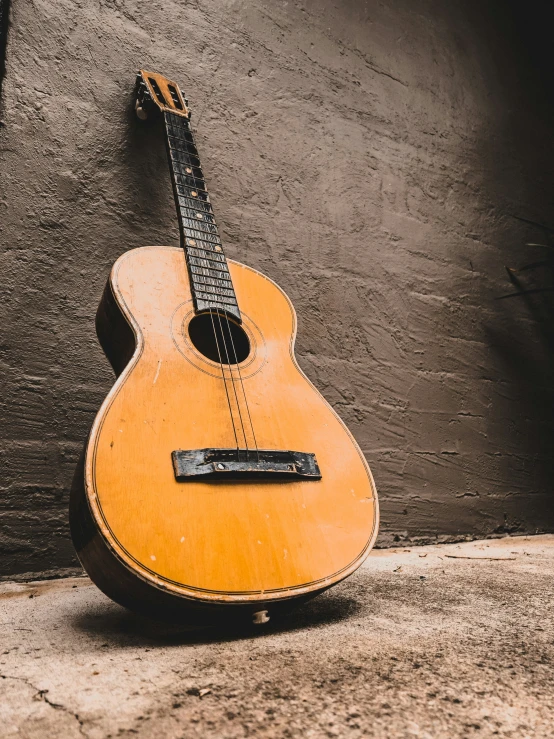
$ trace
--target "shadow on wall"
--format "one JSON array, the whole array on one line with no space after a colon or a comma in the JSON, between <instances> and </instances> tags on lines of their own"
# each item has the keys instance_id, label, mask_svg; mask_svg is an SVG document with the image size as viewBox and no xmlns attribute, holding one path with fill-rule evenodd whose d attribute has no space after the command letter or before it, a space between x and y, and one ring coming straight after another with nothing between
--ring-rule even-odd
<instances>
[{"instance_id":1,"label":"shadow on wall","mask_svg":"<svg viewBox=\"0 0 554 739\"><path fill-rule=\"evenodd\" d=\"M498 462L502 479L513 481L504 504L504 524L497 533L515 533L523 527L518 496L523 496L527 518L543 530L554 527L554 509L551 490L554 477L552 446L554 442L554 266L553 233L554 147L551 134L554 115L554 57L551 52L550 4L536 0L526 4L515 0L503 1L473 8L476 14L489 16L486 23L479 22L477 27L492 29L505 37L505 57L496 68L483 69L483 75L503 92L505 114L495 121L493 147L489 139L483 152L484 185L491 199L501 203L500 229L504 242L497 244L504 263L499 262L489 284L490 320L483 320L484 333L497 373L492 379L490 402L494 409L488 431L491 435L499 432L502 423L507 447L500 452ZM550 221L544 224L544 214L551 211ZM545 511L551 511L550 521L544 518ZM546 142L544 147L537 146L537 140ZM532 244L547 244L546 249Z\"/></svg>"},{"instance_id":2,"label":"shadow on wall","mask_svg":"<svg viewBox=\"0 0 554 739\"><path fill-rule=\"evenodd\" d=\"M506 311L502 323L484 327L486 337L499 369L499 375L492 396L492 403L505 408L495 413L497 424L502 417L509 432L509 443L500 459L504 479L511 479L511 485L504 506L504 524L498 528L497 533L519 533L523 523L512 500L520 494L525 497L525 514L541 530L549 530L554 522L540 516L546 511L553 513L552 493L544 492L551 490L554 477L554 460L552 454L554 434L554 297L543 294L524 294L514 298L508 307L506 299L500 309ZM492 426L491 434L497 430Z\"/></svg>"},{"instance_id":3,"label":"shadow on wall","mask_svg":"<svg viewBox=\"0 0 554 739\"><path fill-rule=\"evenodd\" d=\"M176 223L167 157L161 117L145 121L139 120L135 112L136 93L134 86L129 96L124 123L125 132L121 142L122 150L121 186L128 190L133 201L133 209L135 213L140 213L144 221L156 225L156 236L153 243L163 243L163 231L173 228L173 239L169 239L175 246L180 242ZM140 240L130 248L146 245L142 240L144 237L141 232Z\"/></svg>"},{"instance_id":4,"label":"shadow on wall","mask_svg":"<svg viewBox=\"0 0 554 739\"><path fill-rule=\"evenodd\" d=\"M0 100L1 102L2 82L5 71L5 56L9 17L9 0L0 0Z\"/></svg>"}]
</instances>

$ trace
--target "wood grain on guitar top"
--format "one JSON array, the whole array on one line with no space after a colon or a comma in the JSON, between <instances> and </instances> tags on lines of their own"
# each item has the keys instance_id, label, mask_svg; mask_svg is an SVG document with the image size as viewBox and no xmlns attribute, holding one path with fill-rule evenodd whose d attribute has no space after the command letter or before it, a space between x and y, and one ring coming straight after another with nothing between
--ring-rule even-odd
<instances>
[{"instance_id":1,"label":"wood grain on guitar top","mask_svg":"<svg viewBox=\"0 0 554 739\"><path fill-rule=\"evenodd\" d=\"M290 300L274 283L256 271L235 262L228 264L251 348L250 355L237 367L226 366L224 384L220 364L203 357L191 343L186 326L194 315L183 249L167 247L145 247L125 253L113 267L110 290L135 335L135 351L101 408L89 437L85 467L85 495L97 530L116 559L141 580L174 595L203 602L263 602L321 591L354 571L369 552L377 532L378 512L376 493L367 463L346 427L298 368L293 354L296 319ZM233 426L246 411L245 392L258 448L314 452L322 474L321 480L279 480L176 482L171 459L172 450L235 446ZM246 442L251 449L255 443L250 427L245 423ZM130 356L119 358L120 370ZM118 342L124 355L126 342ZM231 395L231 412L225 386Z\"/></svg>"}]
</instances>

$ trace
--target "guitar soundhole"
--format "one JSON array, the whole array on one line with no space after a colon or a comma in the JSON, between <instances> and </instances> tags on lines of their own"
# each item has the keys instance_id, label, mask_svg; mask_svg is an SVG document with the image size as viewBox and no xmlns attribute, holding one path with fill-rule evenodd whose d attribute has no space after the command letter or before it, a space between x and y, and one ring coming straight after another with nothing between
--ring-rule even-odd
<instances>
[{"instance_id":1,"label":"guitar soundhole","mask_svg":"<svg viewBox=\"0 0 554 739\"><path fill-rule=\"evenodd\" d=\"M194 316L189 324L188 329L190 339L195 348L205 357L215 362L233 365L243 362L248 356L250 352L250 344L247 334L241 326L233 321L217 314L206 313Z\"/></svg>"}]
</instances>

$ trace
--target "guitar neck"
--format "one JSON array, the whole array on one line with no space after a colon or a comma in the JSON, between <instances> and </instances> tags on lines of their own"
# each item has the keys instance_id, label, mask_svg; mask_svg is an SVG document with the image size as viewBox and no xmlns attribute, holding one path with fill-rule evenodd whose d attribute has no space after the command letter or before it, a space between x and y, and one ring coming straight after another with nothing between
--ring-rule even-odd
<instances>
[{"instance_id":1,"label":"guitar neck","mask_svg":"<svg viewBox=\"0 0 554 739\"><path fill-rule=\"evenodd\" d=\"M182 115L165 110L163 114L165 126L168 155L181 236L181 243L185 252L195 310L196 313L211 311L223 312L241 322L241 317L228 266L219 235L189 120Z\"/></svg>"}]
</instances>

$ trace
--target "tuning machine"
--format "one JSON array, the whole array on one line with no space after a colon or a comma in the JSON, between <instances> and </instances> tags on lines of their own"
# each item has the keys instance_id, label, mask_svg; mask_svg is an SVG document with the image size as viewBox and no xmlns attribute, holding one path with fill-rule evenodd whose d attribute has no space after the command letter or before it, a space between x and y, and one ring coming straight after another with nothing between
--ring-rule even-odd
<instances>
[{"instance_id":1,"label":"tuning machine","mask_svg":"<svg viewBox=\"0 0 554 739\"><path fill-rule=\"evenodd\" d=\"M140 73L137 73L135 93L136 97L135 104L135 110L137 117L141 120L146 120L159 110L152 99L150 92Z\"/></svg>"}]
</instances>

